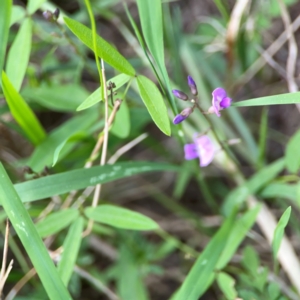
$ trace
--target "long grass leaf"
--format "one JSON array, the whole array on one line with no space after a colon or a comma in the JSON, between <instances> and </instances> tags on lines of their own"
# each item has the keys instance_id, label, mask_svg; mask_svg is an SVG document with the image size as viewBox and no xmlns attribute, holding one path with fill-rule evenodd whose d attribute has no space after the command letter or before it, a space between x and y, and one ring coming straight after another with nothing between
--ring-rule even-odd
<instances>
[{"instance_id":1,"label":"long grass leaf","mask_svg":"<svg viewBox=\"0 0 300 300\"><path fill-rule=\"evenodd\" d=\"M32 263L35 268L50 299L56 300L60 300L72 299L60 278L58 273L49 255L47 250L38 233L27 211L21 201L2 164L0 162L0 176L1 180L0 189L0 201L8 217L23 245Z\"/></svg>"},{"instance_id":2,"label":"long grass leaf","mask_svg":"<svg viewBox=\"0 0 300 300\"><path fill-rule=\"evenodd\" d=\"M32 30L32 22L30 18L26 18L23 22L8 53L6 69L6 73L12 84L16 90L16 91L20 91L21 86L25 75L29 60L31 48Z\"/></svg>"},{"instance_id":3,"label":"long grass leaf","mask_svg":"<svg viewBox=\"0 0 300 300\"><path fill-rule=\"evenodd\" d=\"M28 138L34 145L38 145L45 139L46 135L45 131L39 121L36 117L34 113L25 101L21 96L16 90L8 78L4 71L2 71L2 81L4 94L12 115L23 130Z\"/></svg>"},{"instance_id":4,"label":"long grass leaf","mask_svg":"<svg viewBox=\"0 0 300 300\"><path fill-rule=\"evenodd\" d=\"M69 192L73 190L81 189L101 183L101 184L137 174L153 171L178 171L178 167L173 165L161 163L147 162L125 162L112 165L97 166L87 169L79 169L45 177L14 185L22 201L25 202L33 201Z\"/></svg>"}]
</instances>

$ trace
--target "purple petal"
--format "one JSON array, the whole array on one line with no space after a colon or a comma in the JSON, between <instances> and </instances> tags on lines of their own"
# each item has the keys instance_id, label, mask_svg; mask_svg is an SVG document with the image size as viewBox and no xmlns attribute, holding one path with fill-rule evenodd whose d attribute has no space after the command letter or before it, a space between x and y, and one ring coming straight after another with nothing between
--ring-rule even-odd
<instances>
[{"instance_id":1,"label":"purple petal","mask_svg":"<svg viewBox=\"0 0 300 300\"><path fill-rule=\"evenodd\" d=\"M176 98L178 98L185 101L186 100L188 100L188 96L183 92L179 90L174 89L173 91L172 89L172 92Z\"/></svg>"},{"instance_id":2,"label":"purple petal","mask_svg":"<svg viewBox=\"0 0 300 300\"><path fill-rule=\"evenodd\" d=\"M232 99L228 97L225 97L220 103L220 107L223 109L227 108L231 105Z\"/></svg>"},{"instance_id":3,"label":"purple petal","mask_svg":"<svg viewBox=\"0 0 300 300\"><path fill-rule=\"evenodd\" d=\"M195 82L191 76L189 76L187 77L188 81L188 84L190 88L190 90L193 95L197 95L198 94L197 87Z\"/></svg>"},{"instance_id":4,"label":"purple petal","mask_svg":"<svg viewBox=\"0 0 300 300\"><path fill-rule=\"evenodd\" d=\"M203 167L204 167L210 164L214 157L215 153L214 146L212 142L208 136L206 135L199 137L194 140L197 148L198 155L200 159L200 166Z\"/></svg>"},{"instance_id":5,"label":"purple petal","mask_svg":"<svg viewBox=\"0 0 300 300\"><path fill-rule=\"evenodd\" d=\"M195 144L188 144L184 145L185 158L186 160L190 160L194 159L198 157L198 153L197 148Z\"/></svg>"},{"instance_id":6,"label":"purple petal","mask_svg":"<svg viewBox=\"0 0 300 300\"><path fill-rule=\"evenodd\" d=\"M226 91L222 88L216 88L212 93L213 98L212 101L212 105L217 116L219 117L221 116L219 110L220 112L221 107L220 106L221 101L225 98L226 98L227 94Z\"/></svg>"},{"instance_id":7,"label":"purple petal","mask_svg":"<svg viewBox=\"0 0 300 300\"><path fill-rule=\"evenodd\" d=\"M178 116L177 114L173 120L173 124L177 125L178 124L185 120L187 117L188 116L184 116L180 114Z\"/></svg>"}]
</instances>

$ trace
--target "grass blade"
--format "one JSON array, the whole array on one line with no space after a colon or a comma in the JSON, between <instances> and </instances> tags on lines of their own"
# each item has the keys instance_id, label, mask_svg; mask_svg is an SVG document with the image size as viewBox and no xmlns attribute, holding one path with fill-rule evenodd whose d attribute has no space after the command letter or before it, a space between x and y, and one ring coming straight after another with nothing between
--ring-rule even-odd
<instances>
[{"instance_id":1,"label":"grass blade","mask_svg":"<svg viewBox=\"0 0 300 300\"><path fill-rule=\"evenodd\" d=\"M226 220L222 226L210 241L196 261L183 283L174 300L198 300L200 296L204 293L211 283L212 279L215 275L214 271L217 263L222 252L228 240L230 234L234 225L235 217L234 213L232 216L226 219Z\"/></svg>"},{"instance_id":2,"label":"grass blade","mask_svg":"<svg viewBox=\"0 0 300 300\"><path fill-rule=\"evenodd\" d=\"M163 99L161 94L155 84L150 80L144 76L140 75L137 78L138 86L140 95L143 100L145 105L153 120L160 130L164 133L169 136L171 133L170 124L166 107Z\"/></svg>"},{"instance_id":3,"label":"grass blade","mask_svg":"<svg viewBox=\"0 0 300 300\"><path fill-rule=\"evenodd\" d=\"M25 75L29 60L31 48L32 30L32 22L30 18L26 18L23 22L21 26L9 51L7 59L6 72L12 84L17 91L21 90L20 89Z\"/></svg>"},{"instance_id":4,"label":"grass blade","mask_svg":"<svg viewBox=\"0 0 300 300\"><path fill-rule=\"evenodd\" d=\"M106 62L119 71L128 75L133 76L135 75L135 70L127 60L112 46L109 43L99 36L97 36L96 43L98 55ZM65 17L64 16L64 20L69 29L88 47L94 52L93 42L92 31L87 27L79 22L69 18Z\"/></svg>"},{"instance_id":5,"label":"grass blade","mask_svg":"<svg viewBox=\"0 0 300 300\"><path fill-rule=\"evenodd\" d=\"M294 93L290 93L282 94L271 96L263 97L236 102L231 105L237 107L255 106L274 105L293 104L300 103L300 92L296 92Z\"/></svg>"},{"instance_id":6,"label":"grass blade","mask_svg":"<svg viewBox=\"0 0 300 300\"><path fill-rule=\"evenodd\" d=\"M285 211L281 217L277 225L275 230L273 239L272 244L273 255L274 259L276 259L280 246L284 234L284 230L288 223L291 213L291 206L289 206Z\"/></svg>"},{"instance_id":7,"label":"grass blade","mask_svg":"<svg viewBox=\"0 0 300 300\"><path fill-rule=\"evenodd\" d=\"M73 190L81 189L101 183L101 184L137 174L153 171L178 171L178 167L173 165L160 163L146 162L125 162L112 165L97 166L86 169L79 169L45 177L14 185L23 203L24 202L29 202L69 192Z\"/></svg>"},{"instance_id":8,"label":"grass blade","mask_svg":"<svg viewBox=\"0 0 300 300\"><path fill-rule=\"evenodd\" d=\"M2 72L4 64L6 52L6 49L8 37L10 22L11 13L12 7L12 0L3 0L1 1L0 2L0 35L1 39L0 48L0 72ZM1 78L0 80L0 86L1 84Z\"/></svg>"},{"instance_id":9,"label":"grass blade","mask_svg":"<svg viewBox=\"0 0 300 300\"><path fill-rule=\"evenodd\" d=\"M46 138L46 134L43 128L40 123L31 109L25 101L12 85L4 71L2 71L2 81L4 94L9 107L12 114L15 119L26 134L29 140L35 145L39 144Z\"/></svg>"},{"instance_id":10,"label":"grass blade","mask_svg":"<svg viewBox=\"0 0 300 300\"><path fill-rule=\"evenodd\" d=\"M95 221L112 226L118 228L133 230L151 230L158 229L159 225L154 221L148 217L136 212L123 208L111 205L100 205L96 207L89 207L85 209L85 213L87 217Z\"/></svg>"},{"instance_id":11,"label":"grass blade","mask_svg":"<svg viewBox=\"0 0 300 300\"><path fill-rule=\"evenodd\" d=\"M0 195L1 203L8 217L14 228L35 268L50 299L56 300L60 300L72 299L60 278L56 269L31 219L27 211L22 203L9 178L2 164L0 162L0 178L1 176Z\"/></svg>"},{"instance_id":12,"label":"grass blade","mask_svg":"<svg viewBox=\"0 0 300 300\"><path fill-rule=\"evenodd\" d=\"M60 260L57 267L62 280L66 287L68 284L71 277L79 251L80 246L82 239L81 234L83 230L83 226L84 222L82 217L80 217L72 224L64 241L63 246L63 252Z\"/></svg>"},{"instance_id":13,"label":"grass blade","mask_svg":"<svg viewBox=\"0 0 300 300\"><path fill-rule=\"evenodd\" d=\"M300 145L300 130L298 130L292 137L289 141L286 148L285 159L286 166L288 170L292 173L296 173L299 169L300 165L300 153L299 149Z\"/></svg>"}]
</instances>

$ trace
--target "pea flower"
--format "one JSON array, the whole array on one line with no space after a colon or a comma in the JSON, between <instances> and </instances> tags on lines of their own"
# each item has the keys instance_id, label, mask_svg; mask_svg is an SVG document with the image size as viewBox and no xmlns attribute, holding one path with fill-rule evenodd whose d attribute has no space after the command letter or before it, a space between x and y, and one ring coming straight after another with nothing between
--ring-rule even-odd
<instances>
[{"instance_id":1,"label":"pea flower","mask_svg":"<svg viewBox=\"0 0 300 300\"><path fill-rule=\"evenodd\" d=\"M185 120L193 111L194 108L192 107L187 107L189 108L185 108L180 114L176 115L174 119L173 120L173 124L177 125L178 124Z\"/></svg>"},{"instance_id":2,"label":"pea flower","mask_svg":"<svg viewBox=\"0 0 300 300\"><path fill-rule=\"evenodd\" d=\"M209 113L214 113L219 117L221 116L220 111L221 110L222 110L229 107L231 104L232 99L228 97L226 91L222 88L218 87L220 88L216 88L212 93L213 98L212 99L212 106L208 109Z\"/></svg>"},{"instance_id":3,"label":"pea flower","mask_svg":"<svg viewBox=\"0 0 300 300\"><path fill-rule=\"evenodd\" d=\"M186 144L184 147L185 157L186 160L191 160L197 158L201 159L200 160L200 167L205 167L209 165L212 161L214 157L215 153L215 150L212 142L210 138L206 135L200 136L200 137L196 135L194 138L194 143L190 144Z\"/></svg>"}]
</instances>

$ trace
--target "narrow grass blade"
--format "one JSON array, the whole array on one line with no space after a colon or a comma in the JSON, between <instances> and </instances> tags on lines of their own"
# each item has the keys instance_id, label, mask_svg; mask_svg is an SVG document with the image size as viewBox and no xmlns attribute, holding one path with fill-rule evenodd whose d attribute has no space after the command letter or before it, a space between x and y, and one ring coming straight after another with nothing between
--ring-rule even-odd
<instances>
[{"instance_id":1,"label":"narrow grass blade","mask_svg":"<svg viewBox=\"0 0 300 300\"><path fill-rule=\"evenodd\" d=\"M247 212L237 220L236 220L232 230L228 238L228 241L221 255L217 264L217 269L223 269L227 264L235 253L241 243L244 239L246 235L249 231L253 225L260 210L261 206L257 205L256 207L252 209Z\"/></svg>"},{"instance_id":2,"label":"narrow grass blade","mask_svg":"<svg viewBox=\"0 0 300 300\"><path fill-rule=\"evenodd\" d=\"M140 95L143 100L145 105L153 120L160 130L164 133L169 136L171 132L170 124L166 107L162 96L155 84L150 80L144 76L140 75L137 78L138 86Z\"/></svg>"},{"instance_id":3,"label":"narrow grass blade","mask_svg":"<svg viewBox=\"0 0 300 300\"><path fill-rule=\"evenodd\" d=\"M268 185L259 193L259 197L266 198L283 198L291 200L296 202L297 198L297 190L298 186L296 184L276 183L272 183Z\"/></svg>"},{"instance_id":4,"label":"narrow grass blade","mask_svg":"<svg viewBox=\"0 0 300 300\"><path fill-rule=\"evenodd\" d=\"M155 171L178 171L178 167L173 165L161 163L147 162L125 162L112 165L97 166L87 169L79 169L45 177L14 185L18 193L23 202L29 202L69 192L73 190L81 189L101 183L101 184L123 178L146 172Z\"/></svg>"},{"instance_id":5,"label":"narrow grass blade","mask_svg":"<svg viewBox=\"0 0 300 300\"><path fill-rule=\"evenodd\" d=\"M294 93L289 93L271 96L263 97L236 102L235 102L231 105L237 107L256 106L274 105L293 104L300 103L300 92L296 92Z\"/></svg>"},{"instance_id":6,"label":"narrow grass blade","mask_svg":"<svg viewBox=\"0 0 300 300\"><path fill-rule=\"evenodd\" d=\"M233 228L235 219L235 215L233 214L228 218L226 220L222 226L210 241L196 261L189 273L185 279L180 289L176 295L174 300L198 300L203 294L207 289L211 283L213 278L215 275L215 269L220 256L223 250L226 245L231 232Z\"/></svg>"},{"instance_id":7,"label":"narrow grass blade","mask_svg":"<svg viewBox=\"0 0 300 300\"><path fill-rule=\"evenodd\" d=\"M99 36L97 36L96 43L98 54L102 59L113 67L121 72L131 76L135 76L135 70L127 60L112 46L109 43ZM92 32L89 28L82 24L70 18L64 17L64 20L69 29L88 47L93 51L93 43Z\"/></svg>"},{"instance_id":8,"label":"narrow grass blade","mask_svg":"<svg viewBox=\"0 0 300 300\"><path fill-rule=\"evenodd\" d=\"M88 108L103 100L102 98L101 100L101 94L100 92L101 88L98 88L90 95L77 107L77 111L80 111ZM111 82L115 84L116 87L112 90L116 91L130 80L132 77L125 74L120 74L108 80L107 82Z\"/></svg>"},{"instance_id":9,"label":"narrow grass blade","mask_svg":"<svg viewBox=\"0 0 300 300\"><path fill-rule=\"evenodd\" d=\"M15 89L19 92L25 75L29 60L31 48L32 30L32 22L30 18L26 18L23 22L8 53L6 68L6 73L11 82Z\"/></svg>"},{"instance_id":10,"label":"narrow grass blade","mask_svg":"<svg viewBox=\"0 0 300 300\"><path fill-rule=\"evenodd\" d=\"M75 209L71 208L70 209L60 210L62 211L55 212L47 216L47 217L36 224L36 228L39 234L42 238L49 236L58 232L66 227L75 219L79 216L79 212Z\"/></svg>"},{"instance_id":11,"label":"narrow grass blade","mask_svg":"<svg viewBox=\"0 0 300 300\"><path fill-rule=\"evenodd\" d=\"M62 254L61 259L58 263L57 269L60 276L65 286L68 286L69 281L73 272L73 268L74 268L79 251L80 246L82 239L82 234L84 222L82 217L79 217L71 226L65 239L63 245L63 250Z\"/></svg>"},{"instance_id":12,"label":"narrow grass blade","mask_svg":"<svg viewBox=\"0 0 300 300\"><path fill-rule=\"evenodd\" d=\"M298 130L291 138L288 143L286 148L285 159L286 166L288 170L292 173L296 173L299 170L300 166L300 150L299 152L300 146L300 130Z\"/></svg>"},{"instance_id":13,"label":"narrow grass blade","mask_svg":"<svg viewBox=\"0 0 300 300\"><path fill-rule=\"evenodd\" d=\"M159 225L154 221L148 217L136 212L123 208L111 205L102 205L95 207L89 207L85 209L85 213L87 217L95 221L118 228L133 230L151 230L158 229Z\"/></svg>"},{"instance_id":14,"label":"narrow grass blade","mask_svg":"<svg viewBox=\"0 0 300 300\"><path fill-rule=\"evenodd\" d=\"M23 130L28 138L34 145L38 145L46 138L46 134L43 128L40 123L31 109L25 101L21 96L15 89L8 78L4 71L2 71L2 81L4 94L12 115Z\"/></svg>"},{"instance_id":15,"label":"narrow grass blade","mask_svg":"<svg viewBox=\"0 0 300 300\"><path fill-rule=\"evenodd\" d=\"M268 123L268 111L266 107L264 107L261 118L259 136L259 150L257 160L257 167L260 168L264 165L265 161L267 139Z\"/></svg>"},{"instance_id":16,"label":"narrow grass blade","mask_svg":"<svg viewBox=\"0 0 300 300\"><path fill-rule=\"evenodd\" d=\"M47 293L49 298L53 300L61 300L72 299L69 293L61 280L57 271L49 255L47 250L38 233L27 211L22 203L9 178L2 164L0 162L0 176L1 180L0 191L0 201L8 217L23 245L32 263L36 270Z\"/></svg>"},{"instance_id":17,"label":"narrow grass blade","mask_svg":"<svg viewBox=\"0 0 300 300\"><path fill-rule=\"evenodd\" d=\"M285 165L284 159L280 159L263 168L251 177L245 184L238 187L230 192L226 197L223 204L222 210L224 211L225 215L229 215L235 207L245 201L246 197L257 192L268 183L277 176L278 173L282 171Z\"/></svg>"},{"instance_id":18,"label":"narrow grass blade","mask_svg":"<svg viewBox=\"0 0 300 300\"><path fill-rule=\"evenodd\" d=\"M10 23L11 14L12 6L12 0L4 0L0 1L0 35L1 39L0 48L0 72L2 72L4 64L5 59L7 42ZM1 84L1 78L0 80L0 86Z\"/></svg>"},{"instance_id":19,"label":"narrow grass blade","mask_svg":"<svg viewBox=\"0 0 300 300\"><path fill-rule=\"evenodd\" d=\"M285 211L281 217L277 225L275 230L273 239L272 244L273 255L274 259L276 259L280 246L284 233L285 228L287 225L290 217L291 211L291 207L289 206Z\"/></svg>"}]
</instances>

